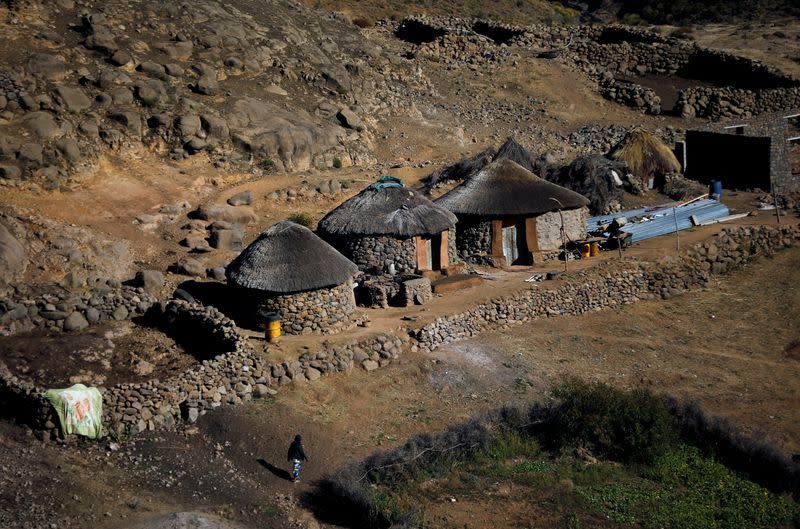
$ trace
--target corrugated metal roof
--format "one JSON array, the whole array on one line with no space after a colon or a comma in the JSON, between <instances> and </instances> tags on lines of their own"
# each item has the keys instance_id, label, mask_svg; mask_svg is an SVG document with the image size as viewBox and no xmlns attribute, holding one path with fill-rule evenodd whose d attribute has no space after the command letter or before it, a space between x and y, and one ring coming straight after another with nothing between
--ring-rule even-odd
<instances>
[{"instance_id":1,"label":"corrugated metal roof","mask_svg":"<svg viewBox=\"0 0 800 529\"><path fill-rule=\"evenodd\" d=\"M600 225L610 223L614 218L625 217L629 222L621 229L631 235L631 242L636 242L672 233L676 231L676 218L678 231L684 230L695 226L689 218L693 216L700 222L712 220L729 215L730 211L728 207L721 203L711 199L703 199L684 206L674 207L648 208L644 208L622 212L612 215L588 218L587 225L589 231L596 231Z\"/></svg>"}]
</instances>

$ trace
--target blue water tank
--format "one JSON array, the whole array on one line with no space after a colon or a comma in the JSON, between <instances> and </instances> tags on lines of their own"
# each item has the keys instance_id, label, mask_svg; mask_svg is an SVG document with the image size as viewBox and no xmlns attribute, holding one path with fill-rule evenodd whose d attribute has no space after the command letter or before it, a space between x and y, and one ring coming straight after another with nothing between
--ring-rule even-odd
<instances>
[{"instance_id":1,"label":"blue water tank","mask_svg":"<svg viewBox=\"0 0 800 529\"><path fill-rule=\"evenodd\" d=\"M718 200L722 197L722 193L723 189L721 180L710 180L710 193L712 198Z\"/></svg>"}]
</instances>

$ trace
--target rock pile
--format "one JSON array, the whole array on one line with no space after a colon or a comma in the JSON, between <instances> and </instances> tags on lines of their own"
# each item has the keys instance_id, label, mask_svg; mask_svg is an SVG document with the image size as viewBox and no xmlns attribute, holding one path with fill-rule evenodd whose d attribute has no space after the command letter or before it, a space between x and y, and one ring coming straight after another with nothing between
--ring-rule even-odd
<instances>
[{"instance_id":1,"label":"rock pile","mask_svg":"<svg viewBox=\"0 0 800 529\"><path fill-rule=\"evenodd\" d=\"M81 330L89 326L111 320L123 320L144 314L156 300L141 287L124 286L115 280L98 280L91 285L74 290L51 285L26 286L21 284L16 287L11 296L0 299L0 334L9 335L35 330L68 331Z\"/></svg>"}]
</instances>

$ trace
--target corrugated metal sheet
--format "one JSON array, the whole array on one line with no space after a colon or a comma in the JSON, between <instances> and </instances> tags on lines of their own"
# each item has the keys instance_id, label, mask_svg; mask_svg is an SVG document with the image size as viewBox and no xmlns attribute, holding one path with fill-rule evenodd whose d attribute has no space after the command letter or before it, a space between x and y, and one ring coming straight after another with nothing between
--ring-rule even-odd
<instances>
[{"instance_id":1,"label":"corrugated metal sheet","mask_svg":"<svg viewBox=\"0 0 800 529\"><path fill-rule=\"evenodd\" d=\"M729 208L723 204L711 199L704 199L687 205L673 208L669 207L661 209L643 209L621 212L616 214L590 218L587 222L587 226L590 231L597 231L598 225L607 223L618 217L625 217L630 221L622 229L626 232L631 234L631 242L636 242L676 232L676 218L678 231L694 227L690 217L694 216L700 222L716 219L730 214Z\"/></svg>"}]
</instances>

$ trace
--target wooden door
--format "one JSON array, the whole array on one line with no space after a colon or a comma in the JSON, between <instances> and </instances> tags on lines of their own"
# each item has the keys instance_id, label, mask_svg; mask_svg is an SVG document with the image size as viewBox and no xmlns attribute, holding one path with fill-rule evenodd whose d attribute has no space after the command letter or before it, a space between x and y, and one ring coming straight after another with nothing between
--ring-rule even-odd
<instances>
[{"instance_id":1,"label":"wooden door","mask_svg":"<svg viewBox=\"0 0 800 529\"><path fill-rule=\"evenodd\" d=\"M518 256L517 231L516 225L502 228L503 254L507 265L511 265L517 261Z\"/></svg>"}]
</instances>

